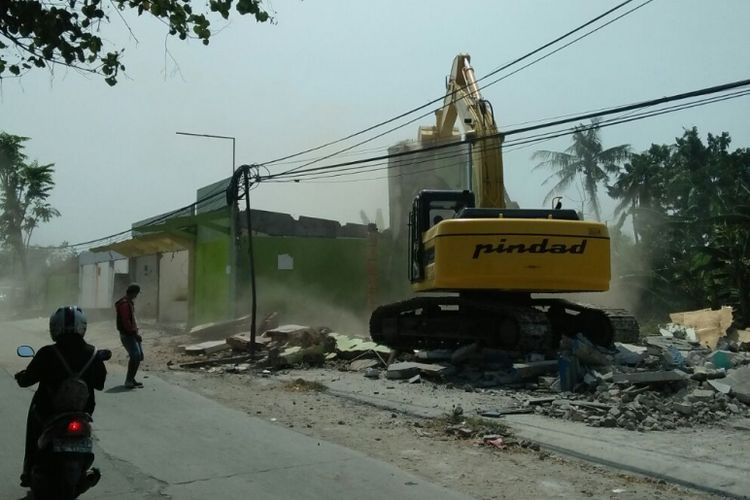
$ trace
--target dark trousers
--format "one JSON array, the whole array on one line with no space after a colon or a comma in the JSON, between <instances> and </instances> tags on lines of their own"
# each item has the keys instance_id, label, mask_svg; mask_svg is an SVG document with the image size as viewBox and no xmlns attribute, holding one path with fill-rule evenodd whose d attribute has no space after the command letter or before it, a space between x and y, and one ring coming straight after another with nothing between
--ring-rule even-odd
<instances>
[{"instance_id":1,"label":"dark trousers","mask_svg":"<svg viewBox=\"0 0 750 500\"><path fill-rule=\"evenodd\" d=\"M42 418L38 415L35 404L32 403L28 412L26 428L25 453L23 465L23 474L30 475L32 467L38 451L37 445L37 441L43 430L43 425Z\"/></svg>"}]
</instances>

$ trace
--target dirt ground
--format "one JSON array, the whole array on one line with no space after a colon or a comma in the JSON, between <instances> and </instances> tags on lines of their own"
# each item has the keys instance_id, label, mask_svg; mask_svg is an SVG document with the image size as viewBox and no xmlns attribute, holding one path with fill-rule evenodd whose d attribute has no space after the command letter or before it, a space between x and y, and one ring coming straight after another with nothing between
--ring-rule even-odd
<instances>
[{"instance_id":1,"label":"dirt ground","mask_svg":"<svg viewBox=\"0 0 750 500\"><path fill-rule=\"evenodd\" d=\"M457 437L446 433L447 422L415 417L375 408L327 393L326 382L339 379L343 374L335 370L294 371L264 376L258 373L229 374L173 369L177 364L200 359L181 352L178 346L207 340L143 327L144 347L146 355L141 374L146 384L151 373L250 415L266 419L305 435L336 443L388 462L437 484L483 499L528 498L575 498L660 499L719 498L652 479L633 475L572 459L560 457L534 447L510 446L506 450L480 444L482 439ZM491 393L467 393L461 388L452 389L434 384L407 385L368 380L356 373L365 390L376 393L380 390L403 391L403 400L421 401L427 405L439 390L442 397L453 397L464 405L474 407L493 402L497 405L499 395ZM113 339L112 346L114 352L112 362L125 365L126 361L122 348ZM113 325L98 323L91 326L93 330L110 331ZM300 378L310 383L293 383Z\"/></svg>"}]
</instances>

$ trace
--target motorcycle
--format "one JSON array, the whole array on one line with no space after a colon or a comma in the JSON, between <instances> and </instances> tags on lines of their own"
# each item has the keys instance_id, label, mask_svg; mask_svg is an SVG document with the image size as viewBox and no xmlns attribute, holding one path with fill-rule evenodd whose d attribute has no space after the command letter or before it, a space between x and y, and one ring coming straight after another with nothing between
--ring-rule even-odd
<instances>
[{"instance_id":1,"label":"motorcycle","mask_svg":"<svg viewBox=\"0 0 750 500\"><path fill-rule=\"evenodd\" d=\"M55 499L64 500L73 500L97 484L101 477L100 470L91 467L94 461L92 429L92 416L84 411L74 411L55 414L44 423L43 430L37 441L37 453L31 471L31 490L35 500ZM24 345L17 348L18 357L34 357L34 351L32 347ZM96 353L103 360L109 359L112 353L106 349Z\"/></svg>"}]
</instances>

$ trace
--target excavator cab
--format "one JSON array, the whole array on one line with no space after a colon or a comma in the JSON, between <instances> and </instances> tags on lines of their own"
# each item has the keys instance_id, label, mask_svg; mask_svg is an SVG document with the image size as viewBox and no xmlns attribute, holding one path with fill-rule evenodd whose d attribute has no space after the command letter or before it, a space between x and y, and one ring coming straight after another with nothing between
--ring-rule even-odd
<instances>
[{"instance_id":1,"label":"excavator cab","mask_svg":"<svg viewBox=\"0 0 750 500\"><path fill-rule=\"evenodd\" d=\"M409 249L409 275L411 283L423 281L425 267L435 255L430 256L425 251L422 236L426 231L445 220L454 218L465 209L475 207L474 195L469 191L431 190L422 190L414 199L410 214L409 227L410 242Z\"/></svg>"}]
</instances>

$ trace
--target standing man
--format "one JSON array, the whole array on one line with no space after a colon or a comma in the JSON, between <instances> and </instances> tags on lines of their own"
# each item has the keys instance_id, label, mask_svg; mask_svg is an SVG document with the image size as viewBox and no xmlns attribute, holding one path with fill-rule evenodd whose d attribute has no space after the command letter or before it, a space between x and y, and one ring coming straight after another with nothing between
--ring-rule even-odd
<instances>
[{"instance_id":1,"label":"standing man","mask_svg":"<svg viewBox=\"0 0 750 500\"><path fill-rule=\"evenodd\" d=\"M137 297L140 291L140 285L133 283L128 286L125 296L118 300L115 304L117 328L120 334L121 341L129 356L128 366L125 383L125 387L129 388L144 387L141 382L136 381L135 376L141 361L144 359L142 344L142 338L139 334L134 312L134 304L133 300Z\"/></svg>"}]
</instances>

